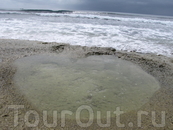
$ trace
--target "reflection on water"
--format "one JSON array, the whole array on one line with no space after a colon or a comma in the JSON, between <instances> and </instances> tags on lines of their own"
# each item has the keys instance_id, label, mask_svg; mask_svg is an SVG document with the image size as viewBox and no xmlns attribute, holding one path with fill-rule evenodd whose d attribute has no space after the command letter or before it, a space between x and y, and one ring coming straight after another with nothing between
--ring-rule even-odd
<instances>
[{"instance_id":1,"label":"reflection on water","mask_svg":"<svg viewBox=\"0 0 173 130\"><path fill-rule=\"evenodd\" d=\"M70 58L69 56L47 55L38 55L36 56L32 56L25 58L19 59L14 63L17 65L18 69L14 79L21 93L25 95L28 100L36 107L40 110L48 110L46 111L57 110L59 113L63 110L67 110L75 112L79 106L83 105L87 105L91 107L95 111L99 111L103 112L104 117L107 111L115 111L118 106L122 110L127 112L131 110L138 109L148 101L155 91L156 91L160 88L159 84L155 79L155 78L148 74L139 67L130 62L119 59L113 56L90 56L86 58ZM83 113L85 116L85 111Z\"/></svg>"}]
</instances>

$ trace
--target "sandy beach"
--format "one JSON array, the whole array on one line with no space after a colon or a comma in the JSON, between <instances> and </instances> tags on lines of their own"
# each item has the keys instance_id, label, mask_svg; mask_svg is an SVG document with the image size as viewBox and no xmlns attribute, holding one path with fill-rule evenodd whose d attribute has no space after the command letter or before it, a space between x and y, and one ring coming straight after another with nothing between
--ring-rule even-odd
<instances>
[{"instance_id":1,"label":"sandy beach","mask_svg":"<svg viewBox=\"0 0 173 130\"><path fill-rule=\"evenodd\" d=\"M169 130L173 129L173 66L173 59L162 55L146 54L138 53L134 52L118 51L116 49L110 48L91 47L75 46L70 45L61 43L51 43L36 41L15 40L7 39L0 39L0 102L0 130L39 130L55 129L58 130L62 129L67 130L82 130L86 129L91 130L114 130L116 129L133 130L141 129L146 130ZM149 74L153 76L159 81L161 88L151 97L147 103L142 106L139 110L135 110L124 114L121 117L121 122L125 124L125 127L121 128L117 126L116 122L116 118L111 118L111 123L110 127L105 127L105 128L98 126L96 121L90 126L86 128L82 128L78 125L77 125L75 120L71 120L69 119L63 128L60 124L60 120L58 120L58 124L56 128L49 128L44 125L42 119L42 115L39 111L40 119L39 125L33 128L27 127L24 120L25 113L29 110L34 110L35 108L26 100L24 95L17 93L15 84L13 80L14 75L16 71L15 65L13 67L13 62L17 59L34 55L47 53L53 53L66 55L70 55L78 58L85 57L93 55L112 55L121 59L129 61L141 67L145 71ZM26 106L22 109L20 109L18 114L19 116L18 120L19 124L14 128L14 109L9 109L9 105L22 105ZM161 122L161 112L164 111L165 113L165 125L161 127L156 127L157 125L154 126L152 120L152 111L155 111L157 115L155 120L159 125ZM142 123L140 127L137 123L137 111L146 111L148 114L148 116L142 116ZM35 119L32 116L28 119L32 122ZM49 119L51 123L52 118L49 118Z\"/></svg>"}]
</instances>

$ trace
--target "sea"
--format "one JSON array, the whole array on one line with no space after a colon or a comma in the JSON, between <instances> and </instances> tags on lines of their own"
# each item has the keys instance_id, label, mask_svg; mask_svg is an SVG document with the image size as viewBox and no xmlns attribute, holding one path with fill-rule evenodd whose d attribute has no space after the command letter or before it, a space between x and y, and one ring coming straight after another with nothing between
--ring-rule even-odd
<instances>
[{"instance_id":1,"label":"sea","mask_svg":"<svg viewBox=\"0 0 173 130\"><path fill-rule=\"evenodd\" d=\"M138 14L132 14L112 12L102 12L82 11L78 11L60 10L56 11L52 10L37 10L23 9L21 10L0 10L0 39L11 39L32 40L50 42L67 43L73 45L89 46L106 47L112 47L118 50L133 51L141 53L151 53L159 55L163 55L173 57L173 17L163 16L146 15Z\"/></svg>"}]
</instances>

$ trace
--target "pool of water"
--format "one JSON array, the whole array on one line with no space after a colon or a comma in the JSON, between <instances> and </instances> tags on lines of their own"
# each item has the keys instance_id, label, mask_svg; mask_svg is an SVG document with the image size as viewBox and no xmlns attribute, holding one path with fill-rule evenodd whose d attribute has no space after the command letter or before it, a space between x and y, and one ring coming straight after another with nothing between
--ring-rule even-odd
<instances>
[{"instance_id":1,"label":"pool of water","mask_svg":"<svg viewBox=\"0 0 173 130\"><path fill-rule=\"evenodd\" d=\"M16 60L14 64L17 66L17 71L14 78L15 83L20 93L22 93L31 104L41 111L43 110L50 111L56 110L60 114L63 110L67 110L73 112L74 114L81 105L86 105L91 107L95 115L96 111L101 111L104 118L106 115L106 111L115 111L117 107L120 107L123 111L127 112L138 109L143 105L149 101L152 96L160 87L158 82L155 78L144 71L138 66L128 61L123 60L119 59L114 56L91 56L84 58L74 58L69 56L65 56L53 54L46 54L42 55L39 55L23 58ZM87 115L88 111L83 111L83 118Z\"/></svg>"}]
</instances>

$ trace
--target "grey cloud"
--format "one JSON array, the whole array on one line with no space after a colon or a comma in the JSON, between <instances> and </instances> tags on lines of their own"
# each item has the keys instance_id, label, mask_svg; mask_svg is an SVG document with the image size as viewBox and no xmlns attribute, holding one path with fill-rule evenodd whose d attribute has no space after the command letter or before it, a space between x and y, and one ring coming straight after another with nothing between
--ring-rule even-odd
<instances>
[{"instance_id":1,"label":"grey cloud","mask_svg":"<svg viewBox=\"0 0 173 130\"><path fill-rule=\"evenodd\" d=\"M120 0L122 1L116 0L118 1L114 0L110 1L109 2L101 0L100 2L87 1L86 0L85 5L81 5L76 7L77 8L80 10L86 10L109 11L133 13L151 14L158 15L172 15L173 17L173 1L165 0L166 1L160 0L144 0L146 1L138 0Z\"/></svg>"}]
</instances>

